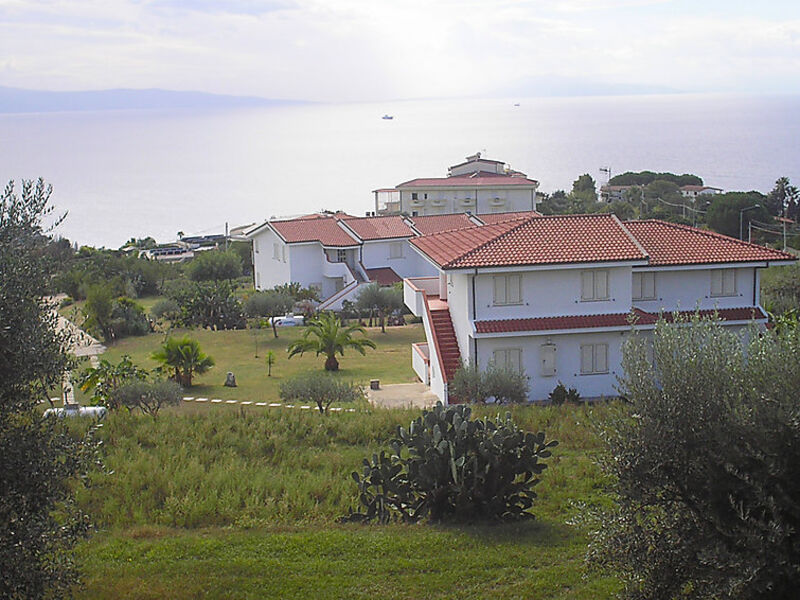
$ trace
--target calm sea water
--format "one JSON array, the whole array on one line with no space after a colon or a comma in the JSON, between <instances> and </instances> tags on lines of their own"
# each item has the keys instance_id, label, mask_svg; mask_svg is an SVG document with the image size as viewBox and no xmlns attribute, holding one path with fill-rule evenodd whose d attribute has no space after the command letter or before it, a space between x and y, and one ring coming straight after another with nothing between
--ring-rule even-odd
<instances>
[{"instance_id":1,"label":"calm sea water","mask_svg":"<svg viewBox=\"0 0 800 600\"><path fill-rule=\"evenodd\" d=\"M222 232L226 220L232 226L326 208L361 214L373 207L372 189L392 186L414 177L445 176L447 167L479 149L540 181L543 192L566 187L582 172L601 180L600 166L610 166L614 173L640 169L697 173L710 185L730 190L770 190L775 179L785 175L800 184L800 96L775 97L674 95L604 98L412 101L377 104L321 105L194 111L133 111L0 115L0 180L43 177L54 185L53 204L69 215L57 232L79 243L117 247L133 236L151 235L160 241L174 240L177 233ZM383 113L394 114L394 121L381 120Z\"/></svg>"}]
</instances>

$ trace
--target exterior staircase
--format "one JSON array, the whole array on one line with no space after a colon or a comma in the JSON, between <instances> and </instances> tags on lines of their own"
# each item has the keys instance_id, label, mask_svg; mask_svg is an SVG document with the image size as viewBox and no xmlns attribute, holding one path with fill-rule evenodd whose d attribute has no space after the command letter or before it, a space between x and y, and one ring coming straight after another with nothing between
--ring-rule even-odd
<instances>
[{"instance_id":1,"label":"exterior staircase","mask_svg":"<svg viewBox=\"0 0 800 600\"><path fill-rule=\"evenodd\" d=\"M437 349L443 365L445 383L451 382L455 373L462 364L460 352L452 322L450 312L445 302L431 302L430 310L431 322L435 337Z\"/></svg>"}]
</instances>

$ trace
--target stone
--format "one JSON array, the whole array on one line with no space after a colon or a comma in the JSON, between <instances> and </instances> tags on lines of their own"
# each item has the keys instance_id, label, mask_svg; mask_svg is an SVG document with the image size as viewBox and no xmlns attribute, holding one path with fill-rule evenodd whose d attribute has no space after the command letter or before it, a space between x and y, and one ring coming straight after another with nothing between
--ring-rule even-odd
<instances>
[{"instance_id":1,"label":"stone","mask_svg":"<svg viewBox=\"0 0 800 600\"><path fill-rule=\"evenodd\" d=\"M237 387L235 376L232 372L228 372L226 378L226 380L224 384L225 387Z\"/></svg>"}]
</instances>

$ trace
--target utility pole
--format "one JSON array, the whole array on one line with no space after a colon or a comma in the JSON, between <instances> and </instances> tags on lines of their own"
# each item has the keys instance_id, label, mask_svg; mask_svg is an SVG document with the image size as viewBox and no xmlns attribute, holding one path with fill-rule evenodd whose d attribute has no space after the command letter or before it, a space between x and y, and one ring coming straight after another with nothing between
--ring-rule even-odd
<instances>
[{"instance_id":1,"label":"utility pole","mask_svg":"<svg viewBox=\"0 0 800 600\"><path fill-rule=\"evenodd\" d=\"M228 243L229 237L228 222L225 222L225 250L227 253L228 249Z\"/></svg>"}]
</instances>

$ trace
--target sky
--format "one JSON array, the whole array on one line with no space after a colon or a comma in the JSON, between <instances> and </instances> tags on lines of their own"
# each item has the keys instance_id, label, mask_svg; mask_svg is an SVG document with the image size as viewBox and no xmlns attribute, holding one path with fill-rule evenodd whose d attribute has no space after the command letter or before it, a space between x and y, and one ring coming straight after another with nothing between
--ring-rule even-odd
<instances>
[{"instance_id":1,"label":"sky","mask_svg":"<svg viewBox=\"0 0 800 600\"><path fill-rule=\"evenodd\" d=\"M692 92L800 93L800 3L796 0L516 0L192 0L0 0L0 85L43 90L84 90L118 88L160 88L273 98L339 102L496 95L534 95L553 81L576 83L590 92L601 84Z\"/></svg>"}]
</instances>

